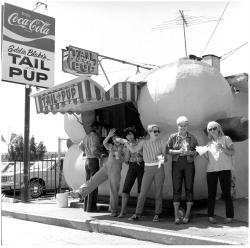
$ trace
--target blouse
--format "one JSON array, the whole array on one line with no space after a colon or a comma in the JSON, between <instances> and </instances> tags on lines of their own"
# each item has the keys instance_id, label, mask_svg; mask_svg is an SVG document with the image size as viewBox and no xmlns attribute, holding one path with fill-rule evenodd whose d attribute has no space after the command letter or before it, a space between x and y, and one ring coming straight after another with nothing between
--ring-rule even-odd
<instances>
[{"instance_id":1,"label":"blouse","mask_svg":"<svg viewBox=\"0 0 250 248\"><path fill-rule=\"evenodd\" d=\"M163 154L164 148L166 147L166 143L165 143L162 141L157 141L153 142L149 140L145 140L143 144L143 158L145 163L151 163L158 162L158 157L156 156L163 155L163 156L166 154Z\"/></svg>"},{"instance_id":2,"label":"blouse","mask_svg":"<svg viewBox=\"0 0 250 248\"><path fill-rule=\"evenodd\" d=\"M131 153L128 149L129 154L130 152L129 156L130 154L129 162L135 162L139 163L143 161L142 150L138 151L140 152ZM141 140L136 140L136 142L134 143L129 142L131 143L129 143L131 147L133 147L137 145Z\"/></svg>"},{"instance_id":3,"label":"blouse","mask_svg":"<svg viewBox=\"0 0 250 248\"><path fill-rule=\"evenodd\" d=\"M233 165L233 159L232 155L227 154L220 149L218 149L216 148L216 144L217 142L222 145L225 148L230 148L230 147L233 143L230 137L228 136L223 136L219 138L218 137L218 142L212 140L208 142L208 154L209 160L207 168L207 172L212 172L226 170L234 170Z\"/></svg>"}]
</instances>

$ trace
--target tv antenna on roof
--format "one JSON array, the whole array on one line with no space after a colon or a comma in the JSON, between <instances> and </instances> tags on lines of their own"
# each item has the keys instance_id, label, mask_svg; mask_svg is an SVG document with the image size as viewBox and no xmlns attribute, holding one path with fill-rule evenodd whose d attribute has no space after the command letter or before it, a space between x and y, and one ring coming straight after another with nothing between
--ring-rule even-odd
<instances>
[{"instance_id":1,"label":"tv antenna on roof","mask_svg":"<svg viewBox=\"0 0 250 248\"><path fill-rule=\"evenodd\" d=\"M211 22L216 21L218 20L214 20L212 17L198 16L192 16L184 15L184 10L179 10L179 12L180 16L174 19L169 21L164 21L163 23L156 25L153 29L152 27L152 31L157 31L167 29L183 27L184 37L185 49L186 57L187 55L186 36L185 30L185 26L187 27L189 26L201 24Z\"/></svg>"}]
</instances>

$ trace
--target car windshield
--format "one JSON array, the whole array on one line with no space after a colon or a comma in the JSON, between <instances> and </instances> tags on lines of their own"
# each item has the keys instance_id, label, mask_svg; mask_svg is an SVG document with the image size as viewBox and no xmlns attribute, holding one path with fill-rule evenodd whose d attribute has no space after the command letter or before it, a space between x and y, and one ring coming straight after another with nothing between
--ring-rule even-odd
<instances>
[{"instance_id":1,"label":"car windshield","mask_svg":"<svg viewBox=\"0 0 250 248\"><path fill-rule=\"evenodd\" d=\"M22 162L16 162L16 166L14 166L15 163L9 165L6 171L4 172L14 172L14 170L19 171L23 171L24 167L24 163ZM31 167L34 163L35 162L32 162L28 165Z\"/></svg>"},{"instance_id":2,"label":"car windshield","mask_svg":"<svg viewBox=\"0 0 250 248\"><path fill-rule=\"evenodd\" d=\"M1 162L1 172L3 173L4 172L9 168L14 165L14 162Z\"/></svg>"},{"instance_id":3,"label":"car windshield","mask_svg":"<svg viewBox=\"0 0 250 248\"><path fill-rule=\"evenodd\" d=\"M30 162L29 166L31 171L36 170L44 170L53 169L54 165L56 164L56 160L42 160L44 161L40 161ZM1 166L1 171L4 172L14 172L14 168L16 171L16 172L21 171L23 171L24 167L24 163L22 162L16 162L16 166L14 166L15 162L8 163L4 161ZM3 164L4 163L4 166Z\"/></svg>"},{"instance_id":4,"label":"car windshield","mask_svg":"<svg viewBox=\"0 0 250 248\"><path fill-rule=\"evenodd\" d=\"M30 168L30 170L45 170L50 168L54 161L49 160L45 161L47 160L43 161L36 161Z\"/></svg>"}]
</instances>

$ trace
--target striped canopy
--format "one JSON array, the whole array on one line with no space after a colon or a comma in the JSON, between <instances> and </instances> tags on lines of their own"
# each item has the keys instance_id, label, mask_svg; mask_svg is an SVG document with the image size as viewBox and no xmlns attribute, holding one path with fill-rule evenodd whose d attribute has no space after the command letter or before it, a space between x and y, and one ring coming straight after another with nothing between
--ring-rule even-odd
<instances>
[{"instance_id":1,"label":"striped canopy","mask_svg":"<svg viewBox=\"0 0 250 248\"><path fill-rule=\"evenodd\" d=\"M138 85L133 82L119 82L115 84L105 88L100 85L96 82L90 78L86 77L78 77L78 78L56 86L33 95L31 96L35 98L36 109L38 114L42 113L46 114L50 112L55 114L59 112L63 114L67 112L74 112L78 114L82 112L96 109L114 105L126 102L136 102L138 95Z\"/></svg>"}]
</instances>

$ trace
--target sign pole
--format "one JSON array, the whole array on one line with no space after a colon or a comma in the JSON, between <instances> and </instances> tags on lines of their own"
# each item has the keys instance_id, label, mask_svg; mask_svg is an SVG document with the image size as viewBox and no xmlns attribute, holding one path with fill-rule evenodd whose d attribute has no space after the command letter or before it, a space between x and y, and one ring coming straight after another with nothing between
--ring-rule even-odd
<instances>
[{"instance_id":1,"label":"sign pole","mask_svg":"<svg viewBox=\"0 0 250 248\"><path fill-rule=\"evenodd\" d=\"M31 89L30 85L26 85L25 88L25 113L24 132L24 142L23 155L24 165L23 178L23 182L21 190L22 190L21 195L22 193L21 201L25 203L25 202L29 202L29 187L28 183L29 177L29 142L30 122L30 93Z\"/></svg>"}]
</instances>

